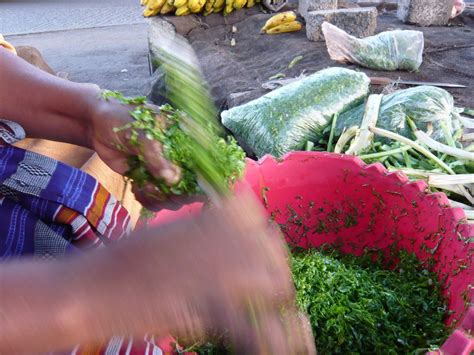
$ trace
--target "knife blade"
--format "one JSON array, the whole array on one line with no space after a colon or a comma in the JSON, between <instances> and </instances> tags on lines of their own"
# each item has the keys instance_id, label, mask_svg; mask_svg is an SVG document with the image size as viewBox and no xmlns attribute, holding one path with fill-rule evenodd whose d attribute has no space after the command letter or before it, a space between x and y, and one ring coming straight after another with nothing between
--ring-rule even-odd
<instances>
[{"instance_id":1,"label":"knife blade","mask_svg":"<svg viewBox=\"0 0 474 355\"><path fill-rule=\"evenodd\" d=\"M464 85L452 83L430 82L419 81L409 80L393 79L385 77L370 77L371 83L373 85L388 85L394 83L406 85L415 85L413 86L426 85L439 87L454 88L466 88L466 86Z\"/></svg>"}]
</instances>

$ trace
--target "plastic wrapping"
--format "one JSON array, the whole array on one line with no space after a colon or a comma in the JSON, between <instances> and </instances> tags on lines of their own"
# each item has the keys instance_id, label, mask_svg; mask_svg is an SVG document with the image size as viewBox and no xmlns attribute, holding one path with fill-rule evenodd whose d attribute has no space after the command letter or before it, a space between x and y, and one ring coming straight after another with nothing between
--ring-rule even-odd
<instances>
[{"instance_id":1,"label":"plastic wrapping","mask_svg":"<svg viewBox=\"0 0 474 355\"><path fill-rule=\"evenodd\" d=\"M331 120L334 114L342 112L361 103L369 92L369 78L363 73L347 69L334 67L320 71L295 82L288 84L244 105L235 107L222 113L222 123L250 148L259 158L268 153L278 157L290 151L301 149L307 141L317 141L322 135L324 129Z\"/></svg>"},{"instance_id":2,"label":"plastic wrapping","mask_svg":"<svg viewBox=\"0 0 474 355\"><path fill-rule=\"evenodd\" d=\"M446 91L440 88L431 86L419 86L404 90L400 90L383 97L376 126L399 134L411 139L412 132L407 122L407 117L414 121L417 128L426 132L432 130L431 137L437 141L446 143L443 127L448 130L451 135L460 127L458 116L454 107L454 101L451 95ZM353 126L360 126L364 115L365 103L349 110L340 115L337 121L336 130L336 134L341 134L343 130Z\"/></svg>"},{"instance_id":3,"label":"plastic wrapping","mask_svg":"<svg viewBox=\"0 0 474 355\"><path fill-rule=\"evenodd\" d=\"M454 3L451 16L450 18L454 18L460 15L464 10L466 6L464 0L455 0Z\"/></svg>"},{"instance_id":4,"label":"plastic wrapping","mask_svg":"<svg viewBox=\"0 0 474 355\"><path fill-rule=\"evenodd\" d=\"M329 55L333 60L344 63L351 62L369 68L379 70L403 70L414 71L418 69L422 62L422 57L424 45L424 40L423 33L419 31L405 30L398 30L383 32L377 35L361 39L354 37L337 27L325 21L322 25L322 29L325 39Z\"/></svg>"}]
</instances>

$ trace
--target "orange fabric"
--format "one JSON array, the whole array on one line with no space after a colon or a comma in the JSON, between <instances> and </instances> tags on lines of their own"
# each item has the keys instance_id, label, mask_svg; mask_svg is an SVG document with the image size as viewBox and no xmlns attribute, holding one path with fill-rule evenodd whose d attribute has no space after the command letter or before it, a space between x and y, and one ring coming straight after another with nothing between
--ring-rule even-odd
<instances>
[{"instance_id":1,"label":"orange fabric","mask_svg":"<svg viewBox=\"0 0 474 355\"><path fill-rule=\"evenodd\" d=\"M126 185L122 176L112 170L91 150L81 147L69 144L39 139L26 139L14 144L15 146L47 156L64 163L80 169L97 179L108 192L121 202L130 215L132 226L135 226L140 216L142 206L136 199L131 190L131 184Z\"/></svg>"}]
</instances>

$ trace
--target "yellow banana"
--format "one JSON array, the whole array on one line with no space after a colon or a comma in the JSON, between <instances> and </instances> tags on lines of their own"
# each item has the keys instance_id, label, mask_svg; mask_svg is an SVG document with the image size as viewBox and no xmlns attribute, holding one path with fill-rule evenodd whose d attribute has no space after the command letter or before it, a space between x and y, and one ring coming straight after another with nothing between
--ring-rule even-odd
<instances>
[{"instance_id":1,"label":"yellow banana","mask_svg":"<svg viewBox=\"0 0 474 355\"><path fill-rule=\"evenodd\" d=\"M217 13L222 11L225 5L225 0L215 0L215 2L213 6L215 12Z\"/></svg>"},{"instance_id":2,"label":"yellow banana","mask_svg":"<svg viewBox=\"0 0 474 355\"><path fill-rule=\"evenodd\" d=\"M213 8L215 3L215 0L207 0L206 4L205 5L205 11L208 12L212 11Z\"/></svg>"},{"instance_id":3,"label":"yellow banana","mask_svg":"<svg viewBox=\"0 0 474 355\"><path fill-rule=\"evenodd\" d=\"M249 8L255 6L255 0L248 0L247 3L247 7Z\"/></svg>"},{"instance_id":4,"label":"yellow banana","mask_svg":"<svg viewBox=\"0 0 474 355\"><path fill-rule=\"evenodd\" d=\"M200 10L200 11L203 10L206 4L206 1L208 0L199 0Z\"/></svg>"},{"instance_id":5,"label":"yellow banana","mask_svg":"<svg viewBox=\"0 0 474 355\"><path fill-rule=\"evenodd\" d=\"M140 4L141 6L148 5L146 4L150 1L148 0L140 0Z\"/></svg>"},{"instance_id":6,"label":"yellow banana","mask_svg":"<svg viewBox=\"0 0 474 355\"><path fill-rule=\"evenodd\" d=\"M188 1L187 5L190 11L196 13L194 12L198 12L199 4L198 0L188 0Z\"/></svg>"},{"instance_id":7,"label":"yellow banana","mask_svg":"<svg viewBox=\"0 0 474 355\"><path fill-rule=\"evenodd\" d=\"M234 10L233 5L233 0L225 0L225 6L223 14L225 16L229 14Z\"/></svg>"},{"instance_id":8,"label":"yellow banana","mask_svg":"<svg viewBox=\"0 0 474 355\"><path fill-rule=\"evenodd\" d=\"M163 6L166 2L166 0L149 0L146 8L145 9L144 13L143 13L145 17L148 17L157 15L159 13Z\"/></svg>"},{"instance_id":9,"label":"yellow banana","mask_svg":"<svg viewBox=\"0 0 474 355\"><path fill-rule=\"evenodd\" d=\"M270 18L261 29L261 32L265 32L269 29L280 25L284 23L288 23L296 20L296 14L292 11L286 11L288 12L283 12L276 15Z\"/></svg>"},{"instance_id":10,"label":"yellow banana","mask_svg":"<svg viewBox=\"0 0 474 355\"><path fill-rule=\"evenodd\" d=\"M174 0L166 0L167 4L171 6L174 6Z\"/></svg>"},{"instance_id":11,"label":"yellow banana","mask_svg":"<svg viewBox=\"0 0 474 355\"><path fill-rule=\"evenodd\" d=\"M233 8L237 10L242 9L245 5L247 1L248 0L234 0L233 3Z\"/></svg>"},{"instance_id":12,"label":"yellow banana","mask_svg":"<svg viewBox=\"0 0 474 355\"><path fill-rule=\"evenodd\" d=\"M175 11L175 7L174 6L169 4L168 1L163 5L163 6L160 11L160 14L164 15L169 13Z\"/></svg>"},{"instance_id":13,"label":"yellow banana","mask_svg":"<svg viewBox=\"0 0 474 355\"><path fill-rule=\"evenodd\" d=\"M201 11L205 4L205 0L189 0L188 3L188 7L192 13L198 13Z\"/></svg>"},{"instance_id":14,"label":"yellow banana","mask_svg":"<svg viewBox=\"0 0 474 355\"><path fill-rule=\"evenodd\" d=\"M174 0L173 6L177 8L177 9L187 5L187 0Z\"/></svg>"},{"instance_id":15,"label":"yellow banana","mask_svg":"<svg viewBox=\"0 0 474 355\"><path fill-rule=\"evenodd\" d=\"M295 21L291 21L293 22L287 22L271 28L267 30L266 31L267 34L275 34L291 32L297 31L301 30L302 26L301 22Z\"/></svg>"},{"instance_id":16,"label":"yellow banana","mask_svg":"<svg viewBox=\"0 0 474 355\"><path fill-rule=\"evenodd\" d=\"M178 16L183 16L191 14L189 8L185 5L176 9L175 15Z\"/></svg>"}]
</instances>

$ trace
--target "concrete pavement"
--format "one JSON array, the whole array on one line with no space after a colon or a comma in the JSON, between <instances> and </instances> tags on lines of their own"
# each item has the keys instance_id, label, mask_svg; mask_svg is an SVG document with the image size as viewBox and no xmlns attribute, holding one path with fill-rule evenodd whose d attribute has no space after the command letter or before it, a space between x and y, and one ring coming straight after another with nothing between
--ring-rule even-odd
<instances>
[{"instance_id":1,"label":"concrete pavement","mask_svg":"<svg viewBox=\"0 0 474 355\"><path fill-rule=\"evenodd\" d=\"M109 1L99 0L94 1L90 0L53 0L31 1L19 0L21 1L0 1L0 32L5 35L22 34L99 27L116 25L137 24L145 21L141 15L142 11L138 0L113 0Z\"/></svg>"},{"instance_id":2,"label":"concrete pavement","mask_svg":"<svg viewBox=\"0 0 474 355\"><path fill-rule=\"evenodd\" d=\"M126 95L140 95L145 94L149 76L148 61L147 26L143 24L121 26L111 26L107 27L43 33L5 37L15 45L30 45L39 49L48 63L54 70L68 73L71 81L95 83L104 88L123 91Z\"/></svg>"},{"instance_id":3,"label":"concrete pavement","mask_svg":"<svg viewBox=\"0 0 474 355\"><path fill-rule=\"evenodd\" d=\"M148 52L147 37L147 22L141 15L142 9L139 5L139 0L115 0L111 1L95 0L46 0L36 1L26 0L4 1L0 0L0 32L15 45L29 45L39 49L50 66L56 71L67 72L70 80L80 82L93 82L104 88L123 91L126 95L140 95L145 94L149 73L147 56Z\"/></svg>"}]
</instances>

